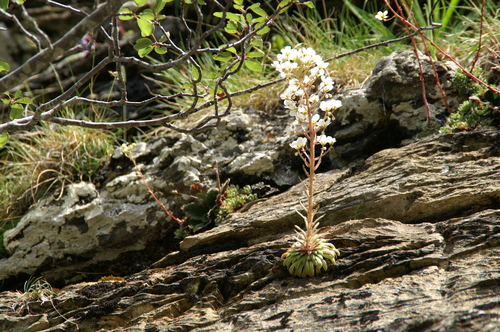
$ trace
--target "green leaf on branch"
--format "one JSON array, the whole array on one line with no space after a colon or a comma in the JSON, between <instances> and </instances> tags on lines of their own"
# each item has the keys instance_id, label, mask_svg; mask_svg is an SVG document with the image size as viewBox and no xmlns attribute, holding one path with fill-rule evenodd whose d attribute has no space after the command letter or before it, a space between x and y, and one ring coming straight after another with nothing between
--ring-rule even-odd
<instances>
[{"instance_id":1,"label":"green leaf on branch","mask_svg":"<svg viewBox=\"0 0 500 332\"><path fill-rule=\"evenodd\" d=\"M18 99L17 98L16 103L23 104L32 104L33 102L30 98L26 97L22 98Z\"/></svg>"},{"instance_id":2,"label":"green leaf on branch","mask_svg":"<svg viewBox=\"0 0 500 332\"><path fill-rule=\"evenodd\" d=\"M251 41L251 45L252 45L257 48L262 48L263 46L263 41L260 39L254 39Z\"/></svg>"},{"instance_id":3,"label":"green leaf on branch","mask_svg":"<svg viewBox=\"0 0 500 332\"><path fill-rule=\"evenodd\" d=\"M225 62L231 60L233 57L231 53L229 52L220 52L220 53L213 55L213 59L218 61Z\"/></svg>"},{"instance_id":4,"label":"green leaf on branch","mask_svg":"<svg viewBox=\"0 0 500 332\"><path fill-rule=\"evenodd\" d=\"M7 72L10 71L10 65L8 63L1 61L0 62L0 72L5 72L3 71Z\"/></svg>"},{"instance_id":5,"label":"green leaf on branch","mask_svg":"<svg viewBox=\"0 0 500 332\"><path fill-rule=\"evenodd\" d=\"M255 72L262 72L263 70L263 68L260 62L257 61L252 59L246 59L244 62L245 66L249 69Z\"/></svg>"},{"instance_id":6,"label":"green leaf on branch","mask_svg":"<svg viewBox=\"0 0 500 332\"><path fill-rule=\"evenodd\" d=\"M255 3L248 7L248 10L251 10L256 14L262 17L267 17L267 13L261 8L260 7L260 3Z\"/></svg>"},{"instance_id":7,"label":"green leaf on branch","mask_svg":"<svg viewBox=\"0 0 500 332\"><path fill-rule=\"evenodd\" d=\"M22 96L22 92L21 90L17 90L14 95L14 98L17 99L21 98Z\"/></svg>"},{"instance_id":8,"label":"green leaf on branch","mask_svg":"<svg viewBox=\"0 0 500 332\"><path fill-rule=\"evenodd\" d=\"M162 46L155 46L154 49L156 53L162 55L162 54L166 54L167 52L167 48Z\"/></svg>"},{"instance_id":9,"label":"green leaf on branch","mask_svg":"<svg viewBox=\"0 0 500 332\"><path fill-rule=\"evenodd\" d=\"M232 21L238 22L241 20L241 16L240 14L236 14L228 12L226 14L226 18ZM223 14L222 12L214 12L213 16L220 18L222 18Z\"/></svg>"},{"instance_id":10,"label":"green leaf on branch","mask_svg":"<svg viewBox=\"0 0 500 332\"><path fill-rule=\"evenodd\" d=\"M152 41L148 38L141 38L137 40L135 46L134 44L134 49L139 50L141 49L152 45Z\"/></svg>"},{"instance_id":11,"label":"green leaf on branch","mask_svg":"<svg viewBox=\"0 0 500 332\"><path fill-rule=\"evenodd\" d=\"M158 0L154 9L154 13L157 14L159 14L164 8L167 3L172 2L175 0L160 0L159 2Z\"/></svg>"},{"instance_id":12,"label":"green leaf on branch","mask_svg":"<svg viewBox=\"0 0 500 332\"><path fill-rule=\"evenodd\" d=\"M24 109L22 105L18 104L14 104L11 106L10 115L10 119L13 120L20 118L22 116Z\"/></svg>"},{"instance_id":13,"label":"green leaf on branch","mask_svg":"<svg viewBox=\"0 0 500 332\"><path fill-rule=\"evenodd\" d=\"M0 9L5 10L7 9L9 5L9 1L7 0L0 0Z\"/></svg>"},{"instance_id":14,"label":"green leaf on branch","mask_svg":"<svg viewBox=\"0 0 500 332\"><path fill-rule=\"evenodd\" d=\"M271 29L267 26L264 27L256 33L258 34L256 35L263 35L269 32L270 30Z\"/></svg>"},{"instance_id":15,"label":"green leaf on branch","mask_svg":"<svg viewBox=\"0 0 500 332\"><path fill-rule=\"evenodd\" d=\"M134 17L133 11L128 8L123 8L123 10L122 8L118 14L119 15L118 17L119 19L124 21L133 19Z\"/></svg>"},{"instance_id":16,"label":"green leaf on branch","mask_svg":"<svg viewBox=\"0 0 500 332\"><path fill-rule=\"evenodd\" d=\"M278 7L281 8L283 8L289 5L292 1L293 0L283 0L279 3Z\"/></svg>"},{"instance_id":17,"label":"green leaf on branch","mask_svg":"<svg viewBox=\"0 0 500 332\"><path fill-rule=\"evenodd\" d=\"M7 143L9 138L9 134L5 132L0 135L0 148L2 148Z\"/></svg>"},{"instance_id":18,"label":"green leaf on branch","mask_svg":"<svg viewBox=\"0 0 500 332\"><path fill-rule=\"evenodd\" d=\"M283 0L279 3L278 7L279 11L279 14L281 14L287 11L289 4L293 1L291 0Z\"/></svg>"},{"instance_id":19,"label":"green leaf on branch","mask_svg":"<svg viewBox=\"0 0 500 332\"><path fill-rule=\"evenodd\" d=\"M143 48L139 50L138 49L138 54L141 58L147 55L153 50L153 46L149 46L144 48Z\"/></svg>"},{"instance_id":20,"label":"green leaf on branch","mask_svg":"<svg viewBox=\"0 0 500 332\"><path fill-rule=\"evenodd\" d=\"M238 25L233 21L229 21L224 29L227 33L234 34L238 32Z\"/></svg>"},{"instance_id":21,"label":"green leaf on branch","mask_svg":"<svg viewBox=\"0 0 500 332\"><path fill-rule=\"evenodd\" d=\"M256 25L257 26L261 26L264 22L265 24L266 18L264 17L258 17L254 19L251 22L251 23ZM259 23L258 25L256 24Z\"/></svg>"},{"instance_id":22,"label":"green leaf on branch","mask_svg":"<svg viewBox=\"0 0 500 332\"><path fill-rule=\"evenodd\" d=\"M141 18L137 20L137 23L141 31L141 35L142 37L146 37L152 35L154 28L153 23L152 23L147 20Z\"/></svg>"},{"instance_id":23,"label":"green leaf on branch","mask_svg":"<svg viewBox=\"0 0 500 332\"><path fill-rule=\"evenodd\" d=\"M139 6L141 6L147 3L149 0L134 0L135 3Z\"/></svg>"},{"instance_id":24,"label":"green leaf on branch","mask_svg":"<svg viewBox=\"0 0 500 332\"><path fill-rule=\"evenodd\" d=\"M316 8L315 7L314 3L311 1L307 1L303 3L301 3L301 5L305 5L312 9Z\"/></svg>"},{"instance_id":25,"label":"green leaf on branch","mask_svg":"<svg viewBox=\"0 0 500 332\"><path fill-rule=\"evenodd\" d=\"M260 58L264 56L264 53L258 52L250 52L246 54L246 57L249 58Z\"/></svg>"},{"instance_id":26,"label":"green leaf on branch","mask_svg":"<svg viewBox=\"0 0 500 332\"><path fill-rule=\"evenodd\" d=\"M13 1L20 5L24 4L26 0L15 0Z\"/></svg>"},{"instance_id":27,"label":"green leaf on branch","mask_svg":"<svg viewBox=\"0 0 500 332\"><path fill-rule=\"evenodd\" d=\"M155 15L152 10L148 8L149 9L145 9L142 13L138 15L141 19L152 21L155 20Z\"/></svg>"}]
</instances>

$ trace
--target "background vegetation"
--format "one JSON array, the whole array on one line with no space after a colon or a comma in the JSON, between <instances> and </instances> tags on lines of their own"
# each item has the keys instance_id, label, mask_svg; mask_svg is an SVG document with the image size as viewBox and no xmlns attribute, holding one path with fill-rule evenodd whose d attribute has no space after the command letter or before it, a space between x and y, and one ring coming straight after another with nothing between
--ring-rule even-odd
<instances>
[{"instance_id":1,"label":"background vegetation","mask_svg":"<svg viewBox=\"0 0 500 332\"><path fill-rule=\"evenodd\" d=\"M276 80L277 75L269 65L279 51L287 45L312 47L326 59L337 58L329 63L331 76L336 78L339 89L355 87L363 81L380 58L394 51L413 48L410 38L341 57L345 53L385 41L390 41L409 34L408 25L389 12L389 19L383 22L376 20L374 14L387 9L384 1L323 1L315 1L315 7L276 1L269 8L262 6L265 15L272 15L273 10L285 8L273 20L268 31L247 39L248 43L237 44L250 33L240 26L220 25L215 12L241 14L241 10L225 5L228 12L208 1L204 6L167 1L157 12L145 14L146 3L131 11L128 18L122 10L122 21L107 19L117 29L103 28L109 33L93 36L88 44L80 40L77 51L54 58L49 71L33 72L29 81L11 91L23 90L23 96L38 105L57 100L58 122L36 122L36 127L11 131L9 141L0 151L0 236L8 229L13 227L30 206L46 195L61 196L66 183L91 179L116 147L125 142L150 139L173 129L183 130L202 129L207 119L221 116L231 108L252 105L271 113L280 107L279 94L282 88L279 83L270 85L264 90L255 88ZM417 26L427 27L440 22L441 28L422 32L434 43L470 71L474 68L487 84L496 85L499 79L499 7L494 0L425 0L391 1L403 5L401 13ZM154 21L165 13L177 13L178 33L167 37L144 36L149 26L130 24L134 20ZM114 58L121 53L159 67L142 66L140 71L129 69L134 60L106 64L105 71L97 72L82 85L77 86L69 96L63 94L108 56L109 45L114 45ZM488 122L478 116L491 115L498 111L498 104L489 104L489 114L465 105L460 111L468 114L452 116L447 130L468 129ZM0 1L0 15L6 19L6 30L20 30L14 17L21 17L23 12L34 13L36 8L29 3ZM150 103L113 103L129 89L145 83L149 89L133 94L145 100L158 93L167 96ZM67 31L49 31L36 25L33 29L40 37L40 46L32 41L28 51L36 56L49 46L44 37L57 39ZM65 119L98 123L132 120L137 122L133 129L109 126L67 126ZM81 2L70 5L53 3L53 11L92 11L94 5ZM0 124L13 122L11 110L16 100L4 94L5 103ZM148 120L169 117L168 126L159 128ZM432 55L437 61L446 58L435 46L428 45ZM485 86L469 91L481 101L486 90ZM190 45L200 40L195 53L186 57ZM415 38L416 47L425 52L423 39ZM30 102L20 113L36 112ZM100 98L101 103L91 103L81 98ZM73 57L88 54L85 61L76 61ZM140 37L156 41L154 45L145 41L137 43ZM175 68L164 65L182 59ZM81 103L67 103L74 95ZM211 30L210 35L201 40L199 36ZM465 75L465 86L474 81ZM259 19L258 10L253 9L253 18ZM253 2L244 2L245 9L251 7ZM247 52L243 58L237 58L242 50ZM252 23L255 29L263 20ZM180 112L187 116L175 118ZM235 44L234 50L227 46Z\"/></svg>"}]
</instances>

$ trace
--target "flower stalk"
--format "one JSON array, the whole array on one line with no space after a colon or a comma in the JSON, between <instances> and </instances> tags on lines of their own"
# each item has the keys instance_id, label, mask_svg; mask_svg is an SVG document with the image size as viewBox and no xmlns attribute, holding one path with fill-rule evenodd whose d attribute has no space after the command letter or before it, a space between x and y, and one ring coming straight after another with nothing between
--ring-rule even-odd
<instances>
[{"instance_id":1,"label":"flower stalk","mask_svg":"<svg viewBox=\"0 0 500 332\"><path fill-rule=\"evenodd\" d=\"M295 243L282 256L284 264L292 275L303 277L312 276L328 268L327 259L334 263L340 253L333 244L328 243L318 232L318 222L321 217L315 218L318 208L314 202L316 172L321 163L322 158L329 152L335 142L335 138L325 135L324 131L331 122L333 118L332 112L341 106L341 102L332 98L333 81L326 71L327 63L310 48L293 49L289 47L285 47L272 64L288 82L288 86L281 96L288 111L295 119L289 131L292 134L302 135L289 145L296 150L304 163L304 171L308 179L306 186L307 207L303 208L307 211L306 216L299 213L305 221L305 230L296 227Z\"/></svg>"}]
</instances>

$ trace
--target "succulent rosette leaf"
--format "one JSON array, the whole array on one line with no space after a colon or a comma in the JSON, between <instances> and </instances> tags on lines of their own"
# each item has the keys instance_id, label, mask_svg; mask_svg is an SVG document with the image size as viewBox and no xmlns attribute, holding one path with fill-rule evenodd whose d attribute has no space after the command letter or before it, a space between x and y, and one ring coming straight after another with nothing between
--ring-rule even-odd
<instances>
[{"instance_id":1,"label":"succulent rosette leaf","mask_svg":"<svg viewBox=\"0 0 500 332\"><path fill-rule=\"evenodd\" d=\"M336 258L340 256L340 252L336 249L334 245L327 242L318 234L316 232L308 242L306 236L305 230L300 229L300 232L298 229L296 238L297 242L282 255L283 263L292 275L300 277L312 277L320 272L322 268L325 272L328 268L327 260L330 260L333 265L336 261ZM309 246L307 245L309 241Z\"/></svg>"}]
</instances>

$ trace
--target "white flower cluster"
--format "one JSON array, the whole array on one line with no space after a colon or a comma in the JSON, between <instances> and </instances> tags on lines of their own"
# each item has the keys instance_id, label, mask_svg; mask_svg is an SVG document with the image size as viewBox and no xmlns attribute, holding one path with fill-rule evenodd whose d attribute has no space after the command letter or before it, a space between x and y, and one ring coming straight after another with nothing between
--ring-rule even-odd
<instances>
[{"instance_id":1,"label":"white flower cluster","mask_svg":"<svg viewBox=\"0 0 500 332\"><path fill-rule=\"evenodd\" d=\"M334 82L326 70L328 65L312 48L304 48L294 49L287 45L277 56L277 61L273 61L273 67L280 72L281 77L288 79L288 86L284 92L280 96L284 101L285 108L289 110L290 115L296 118L289 132L292 134L307 134L308 137L315 137L315 144L320 144L324 150L326 144L332 145L336 140L332 137L324 135L323 132L330 123L333 118L332 112L342 105L341 101L332 99L330 93L333 89ZM305 148L307 141L305 137L301 137L289 145L293 148L299 150ZM323 117L316 113L318 107L322 111ZM318 131L323 134L317 136ZM312 127L313 133L309 132Z\"/></svg>"}]
</instances>

